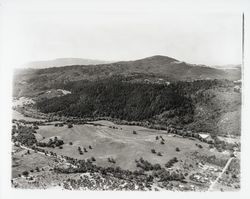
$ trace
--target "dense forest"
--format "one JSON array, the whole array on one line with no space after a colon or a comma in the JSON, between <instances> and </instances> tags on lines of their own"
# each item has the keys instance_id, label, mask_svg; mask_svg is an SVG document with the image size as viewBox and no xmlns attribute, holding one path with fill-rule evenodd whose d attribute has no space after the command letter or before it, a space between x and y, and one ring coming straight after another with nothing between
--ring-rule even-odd
<instances>
[{"instance_id":1,"label":"dense forest","mask_svg":"<svg viewBox=\"0 0 250 199\"><path fill-rule=\"evenodd\" d=\"M222 114L226 111L236 111L240 104L240 100L234 96L232 100L224 96L225 93L233 96L233 82L225 80L200 80L189 82L176 82L169 85L165 84L156 84L134 83L117 78L102 80L93 82L89 81L77 81L64 85L63 89L69 90L73 93L68 95L44 100L37 102L37 107L41 112L48 113L55 113L59 115L78 117L108 117L130 121L157 121L158 123L178 125L183 126L187 125L191 128L209 132L217 131L217 124ZM200 109L206 112L200 113ZM240 94L234 94L238 96Z\"/></svg>"},{"instance_id":2,"label":"dense forest","mask_svg":"<svg viewBox=\"0 0 250 199\"><path fill-rule=\"evenodd\" d=\"M107 80L95 82L75 82L71 87L72 94L46 100L37 103L37 108L41 111L45 113L58 112L58 114L69 116L86 117L105 116L127 120L129 121L134 120L138 121L151 118L155 115L162 113L164 111L173 110L175 115L181 117L187 114L192 114L193 110L192 102L190 98L181 94L178 90L171 86L151 84L131 83L113 79L111 80Z\"/></svg>"}]
</instances>

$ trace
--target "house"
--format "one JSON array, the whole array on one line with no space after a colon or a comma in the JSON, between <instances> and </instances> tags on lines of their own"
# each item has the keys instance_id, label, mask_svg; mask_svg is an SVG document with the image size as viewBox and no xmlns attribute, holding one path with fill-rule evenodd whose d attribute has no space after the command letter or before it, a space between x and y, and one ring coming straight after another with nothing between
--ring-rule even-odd
<instances>
[{"instance_id":1,"label":"house","mask_svg":"<svg viewBox=\"0 0 250 199\"><path fill-rule=\"evenodd\" d=\"M211 136L211 135L203 133L199 133L198 136L200 137L198 138L207 142L210 142L208 141L213 142L214 141L212 137Z\"/></svg>"}]
</instances>

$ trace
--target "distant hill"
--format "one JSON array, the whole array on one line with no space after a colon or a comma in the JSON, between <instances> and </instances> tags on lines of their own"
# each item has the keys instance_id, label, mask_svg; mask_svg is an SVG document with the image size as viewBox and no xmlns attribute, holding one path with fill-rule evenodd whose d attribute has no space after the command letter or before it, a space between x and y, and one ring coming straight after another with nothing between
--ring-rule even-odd
<instances>
[{"instance_id":1,"label":"distant hill","mask_svg":"<svg viewBox=\"0 0 250 199\"><path fill-rule=\"evenodd\" d=\"M237 80L241 79L241 69L220 69L209 67L202 65L195 65L182 62L170 57L158 55L150 57L133 61L124 61L113 63L94 65L77 65L39 69L23 69L16 72L14 79L14 96L29 96L36 95L37 92L44 91L55 87L60 88L64 85L66 85L70 82L79 81L81 80L94 81L98 79L104 79L116 76L121 76L129 79L135 81L139 80L142 81L146 80L150 82L153 79L163 79L168 82L181 81L188 81L208 79L220 79Z\"/></svg>"},{"instance_id":2,"label":"distant hill","mask_svg":"<svg viewBox=\"0 0 250 199\"><path fill-rule=\"evenodd\" d=\"M219 65L211 66L218 69L240 69L241 67L241 65L240 64L236 64L236 65L231 64L229 65Z\"/></svg>"},{"instance_id":3,"label":"distant hill","mask_svg":"<svg viewBox=\"0 0 250 199\"><path fill-rule=\"evenodd\" d=\"M58 67L64 66L79 65L94 65L103 64L112 63L108 61L97 60L91 59L72 58L58 58L58 59L43 61L38 61L30 62L24 65L25 68L30 68L39 69L43 68Z\"/></svg>"}]
</instances>

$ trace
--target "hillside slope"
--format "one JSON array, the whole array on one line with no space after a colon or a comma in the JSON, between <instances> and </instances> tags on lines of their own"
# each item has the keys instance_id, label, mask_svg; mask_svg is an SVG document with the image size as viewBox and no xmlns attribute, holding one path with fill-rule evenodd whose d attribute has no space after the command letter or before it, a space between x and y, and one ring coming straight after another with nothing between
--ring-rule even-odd
<instances>
[{"instance_id":1,"label":"hillside slope","mask_svg":"<svg viewBox=\"0 0 250 199\"><path fill-rule=\"evenodd\" d=\"M161 78L165 78L165 80L170 82L179 81L190 81L202 79L222 79L237 80L241 78L241 72L240 68L236 70L234 69L222 70L201 65L193 65L168 57L160 55L134 61L126 61L114 63L97 65L76 65L70 66L49 68L36 70L32 69L27 69L16 71L14 78L14 90L13 95L17 97L24 96L32 96L37 94L38 92L53 88L57 85L65 85L71 82L82 80L95 81L95 80L109 78L113 76L121 76L136 79L139 77L143 79Z\"/></svg>"},{"instance_id":2,"label":"hillside slope","mask_svg":"<svg viewBox=\"0 0 250 199\"><path fill-rule=\"evenodd\" d=\"M240 135L240 120L241 94L234 90L234 83L230 81L208 80L199 80L192 82L178 82L168 85L136 83L126 82L119 80L108 79L96 82L86 82L82 81L69 84L67 88L73 93L60 97L56 97L49 99L45 99L36 103L36 108L44 113L50 113L63 116L79 117L81 118L88 117L92 118L105 117L115 118L120 120L148 122L165 126L173 125L195 131L221 135L229 134Z\"/></svg>"}]
</instances>

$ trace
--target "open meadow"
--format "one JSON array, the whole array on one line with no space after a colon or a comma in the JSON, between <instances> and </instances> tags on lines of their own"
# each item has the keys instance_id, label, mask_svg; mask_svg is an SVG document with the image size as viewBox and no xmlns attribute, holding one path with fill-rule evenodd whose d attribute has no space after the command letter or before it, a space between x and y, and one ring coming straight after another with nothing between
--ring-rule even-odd
<instances>
[{"instance_id":1,"label":"open meadow","mask_svg":"<svg viewBox=\"0 0 250 199\"><path fill-rule=\"evenodd\" d=\"M204 155L205 156L215 155L220 158L227 158L226 153L225 155L210 149L208 144L201 142L198 140L190 138L184 138L177 135L169 134L165 131L144 128L144 127L137 126L115 125L114 123L107 121L97 121L92 124L78 125L74 125L71 129L66 126L61 127L57 127L53 125L42 126L41 125L37 131L46 143L51 138L56 136L64 141L64 143L60 149L59 147L51 148L45 147L46 150L55 152L59 155L64 155L79 159L87 159L93 157L96 159L95 164L106 167L109 166L119 166L124 169L135 170L137 165L135 161L142 157L142 158L154 164L159 163L162 167L172 158L176 157L179 161L176 165L189 161L192 155L197 152L200 156ZM108 161L108 158L112 158L115 160L115 164ZM82 148L83 154L79 154L78 147ZM150 150L155 149L155 154ZM197 144L202 145L198 148Z\"/></svg>"}]
</instances>

